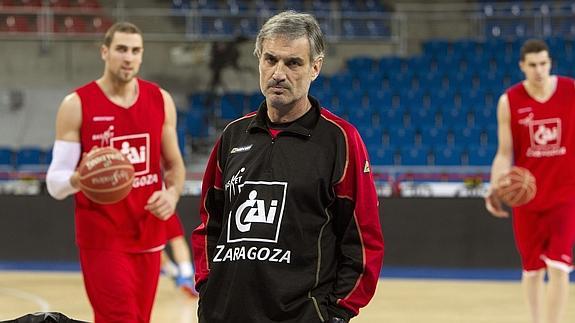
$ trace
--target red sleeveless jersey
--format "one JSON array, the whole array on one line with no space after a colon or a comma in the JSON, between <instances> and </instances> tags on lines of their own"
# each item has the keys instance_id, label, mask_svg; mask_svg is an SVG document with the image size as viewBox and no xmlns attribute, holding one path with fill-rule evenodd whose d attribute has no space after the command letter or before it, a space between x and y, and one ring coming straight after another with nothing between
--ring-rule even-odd
<instances>
[{"instance_id":1,"label":"red sleeveless jersey","mask_svg":"<svg viewBox=\"0 0 575 323\"><path fill-rule=\"evenodd\" d=\"M139 252L162 246L166 240L165 223L143 208L154 191L162 190L161 155L161 139L164 120L164 101L159 87L152 83L138 79L138 98L130 108L123 108L110 101L96 82L92 82L76 90L81 100L82 109L81 142L82 152L89 152L93 146L112 146L121 151L135 167L135 177L132 190L126 198L114 204L104 205L92 202L81 192L76 193L76 240L79 247L116 250L130 252Z\"/></svg>"},{"instance_id":2,"label":"red sleeveless jersey","mask_svg":"<svg viewBox=\"0 0 575 323\"><path fill-rule=\"evenodd\" d=\"M516 84L507 91L509 101L511 117L511 128L513 140L514 163L518 166L524 167L530 170L536 178L537 188L537 194L532 201L521 207L530 210L542 210L575 197L575 87L574 80L566 77L557 77L557 83L555 91L547 101L543 102L537 101L530 96L522 83Z\"/></svg>"}]
</instances>

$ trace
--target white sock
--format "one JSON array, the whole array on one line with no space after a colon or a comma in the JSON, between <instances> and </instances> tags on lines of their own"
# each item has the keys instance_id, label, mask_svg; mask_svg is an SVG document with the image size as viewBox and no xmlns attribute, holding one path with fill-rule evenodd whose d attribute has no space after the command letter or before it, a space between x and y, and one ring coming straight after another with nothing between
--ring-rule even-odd
<instances>
[{"instance_id":1,"label":"white sock","mask_svg":"<svg viewBox=\"0 0 575 323\"><path fill-rule=\"evenodd\" d=\"M192 262L183 262L179 264L179 270L180 274L184 277L191 277L193 274L193 269L191 263Z\"/></svg>"}]
</instances>

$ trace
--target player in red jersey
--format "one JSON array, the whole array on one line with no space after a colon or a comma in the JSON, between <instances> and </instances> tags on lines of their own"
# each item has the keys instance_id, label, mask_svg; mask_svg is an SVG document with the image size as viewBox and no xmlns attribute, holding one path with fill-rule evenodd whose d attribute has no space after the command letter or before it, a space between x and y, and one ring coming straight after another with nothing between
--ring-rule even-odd
<instances>
[{"instance_id":1,"label":"player in red jersey","mask_svg":"<svg viewBox=\"0 0 575 323\"><path fill-rule=\"evenodd\" d=\"M519 65L526 79L507 90L501 97L498 104L498 149L493 162L491 177L491 188L486 197L486 209L496 217L509 217L496 193L496 179L509 170L512 164L527 168L534 174L537 184L537 194L531 202L513 209L513 224L516 244L522 260L523 272L522 279L531 313L532 322L559 323L564 313L568 298L569 274L572 269L572 252L575 241L575 161L575 110L575 84L573 79L551 75L551 59L547 44L538 40L528 40L521 49ZM549 278L546 295L544 295L544 277L547 272Z\"/></svg>"},{"instance_id":2,"label":"player in red jersey","mask_svg":"<svg viewBox=\"0 0 575 323\"><path fill-rule=\"evenodd\" d=\"M173 214L183 186L185 171L177 140L175 106L170 95L156 85L136 77L142 62L143 42L141 31L135 25L128 23L117 23L107 31L101 50L101 57L105 64L103 75L98 79L79 88L63 100L58 112L56 122L56 139L53 150L53 159L46 177L48 191L55 198L62 199L71 194L75 194L76 241L78 246L85 287L94 312L95 322L149 322L156 290L160 267L160 255L166 241L166 220ZM78 175L76 167L81 156L95 147L113 146L121 151L134 166L135 176L132 190L126 198L114 204L102 205L89 200L78 188Z\"/></svg>"}]
</instances>

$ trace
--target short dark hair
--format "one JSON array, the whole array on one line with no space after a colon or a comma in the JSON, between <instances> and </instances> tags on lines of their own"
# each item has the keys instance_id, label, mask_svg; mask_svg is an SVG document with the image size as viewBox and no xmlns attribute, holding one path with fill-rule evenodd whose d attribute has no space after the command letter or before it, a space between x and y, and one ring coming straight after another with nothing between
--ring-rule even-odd
<instances>
[{"instance_id":1,"label":"short dark hair","mask_svg":"<svg viewBox=\"0 0 575 323\"><path fill-rule=\"evenodd\" d=\"M107 48L111 45L113 38L116 32L126 33L131 34L137 34L142 35L142 33L140 29L135 25L129 22L118 22L114 24L107 30L107 31L104 38L104 44Z\"/></svg>"},{"instance_id":2,"label":"short dark hair","mask_svg":"<svg viewBox=\"0 0 575 323\"><path fill-rule=\"evenodd\" d=\"M525 42L522 46L520 50L520 61L524 61L527 54L534 53L538 53L543 51L547 51L550 57L550 54L548 46L543 40L535 39L530 39Z\"/></svg>"}]
</instances>

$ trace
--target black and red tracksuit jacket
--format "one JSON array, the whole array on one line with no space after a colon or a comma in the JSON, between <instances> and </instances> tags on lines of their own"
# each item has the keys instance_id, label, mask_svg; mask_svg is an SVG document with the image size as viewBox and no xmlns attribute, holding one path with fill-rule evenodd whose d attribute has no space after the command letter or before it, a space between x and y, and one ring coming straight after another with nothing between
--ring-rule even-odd
<instances>
[{"instance_id":1,"label":"black and red tracksuit jacket","mask_svg":"<svg viewBox=\"0 0 575 323\"><path fill-rule=\"evenodd\" d=\"M377 196L366 149L357 131L351 124L320 107L318 101L311 97L312 108L303 116L282 129L274 138L268 128L269 121L265 103L255 112L232 122L226 127L211 154L203 180L201 207L201 224L192 234L197 289L200 293L199 312L200 322L212 323L327 322L333 315L349 319L368 303L374 294L382 263L384 245L379 217Z\"/></svg>"}]
</instances>

